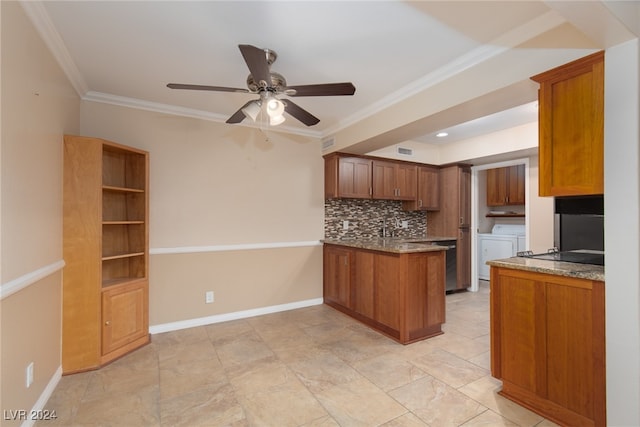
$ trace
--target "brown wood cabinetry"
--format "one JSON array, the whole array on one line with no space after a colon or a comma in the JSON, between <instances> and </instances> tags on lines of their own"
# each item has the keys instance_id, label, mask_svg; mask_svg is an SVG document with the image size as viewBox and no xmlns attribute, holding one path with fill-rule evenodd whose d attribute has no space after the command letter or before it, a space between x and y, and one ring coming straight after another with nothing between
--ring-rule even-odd
<instances>
[{"instance_id":1,"label":"brown wood cabinetry","mask_svg":"<svg viewBox=\"0 0 640 427\"><path fill-rule=\"evenodd\" d=\"M332 154L325 158L325 198L371 198L372 192L372 160L353 156L344 156L336 154Z\"/></svg>"},{"instance_id":2,"label":"brown wood cabinetry","mask_svg":"<svg viewBox=\"0 0 640 427\"><path fill-rule=\"evenodd\" d=\"M428 234L432 236L453 237L457 238L456 252L457 276L457 284L456 289L465 289L470 286L471 264L471 247L469 230L471 215L471 171L469 165L452 165L440 169L440 210L428 212L427 217Z\"/></svg>"},{"instance_id":3,"label":"brown wood cabinetry","mask_svg":"<svg viewBox=\"0 0 640 427\"><path fill-rule=\"evenodd\" d=\"M93 369L149 342L148 327L148 153L100 139L74 136L64 136L63 251L65 262L63 281L62 367L65 374Z\"/></svg>"},{"instance_id":4,"label":"brown wood cabinetry","mask_svg":"<svg viewBox=\"0 0 640 427\"><path fill-rule=\"evenodd\" d=\"M532 77L534 81L540 83L539 96L539 193L542 196L565 196L603 194L604 190L603 160L604 156L604 52L599 52Z\"/></svg>"},{"instance_id":5,"label":"brown wood cabinetry","mask_svg":"<svg viewBox=\"0 0 640 427\"><path fill-rule=\"evenodd\" d=\"M416 200L403 202L403 209L409 211L422 210L427 211L440 209L440 173L439 168L431 166L418 166L417 171L417 195Z\"/></svg>"},{"instance_id":6,"label":"brown wood cabinetry","mask_svg":"<svg viewBox=\"0 0 640 427\"><path fill-rule=\"evenodd\" d=\"M525 164L506 167L491 169L487 170L487 206L525 205Z\"/></svg>"},{"instance_id":7,"label":"brown wood cabinetry","mask_svg":"<svg viewBox=\"0 0 640 427\"><path fill-rule=\"evenodd\" d=\"M413 164L408 164L397 162L373 160L373 181L372 186L374 199L399 200L415 200L417 193L417 166Z\"/></svg>"},{"instance_id":8,"label":"brown wood cabinetry","mask_svg":"<svg viewBox=\"0 0 640 427\"><path fill-rule=\"evenodd\" d=\"M605 395L605 333L604 282L594 281L505 268L491 267L491 375L503 381L502 395L562 425L604 426L606 422Z\"/></svg>"},{"instance_id":9,"label":"brown wood cabinetry","mask_svg":"<svg viewBox=\"0 0 640 427\"><path fill-rule=\"evenodd\" d=\"M445 319L445 264L444 251L398 254L343 247L338 245L324 244L324 299L325 303L357 319L402 343L408 343L441 334L441 326Z\"/></svg>"}]
</instances>

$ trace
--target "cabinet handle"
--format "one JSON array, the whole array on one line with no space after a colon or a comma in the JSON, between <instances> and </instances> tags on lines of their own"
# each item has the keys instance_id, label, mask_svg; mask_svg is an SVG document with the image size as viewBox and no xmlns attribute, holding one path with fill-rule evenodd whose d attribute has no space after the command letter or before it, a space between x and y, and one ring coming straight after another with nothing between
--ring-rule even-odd
<instances>
[{"instance_id":1,"label":"cabinet handle","mask_svg":"<svg viewBox=\"0 0 640 427\"><path fill-rule=\"evenodd\" d=\"M464 221L463 222L463 217L460 217L460 225L463 225Z\"/></svg>"},{"instance_id":2,"label":"cabinet handle","mask_svg":"<svg viewBox=\"0 0 640 427\"><path fill-rule=\"evenodd\" d=\"M418 199L418 207L422 208L421 207L423 206L423 202L422 199Z\"/></svg>"},{"instance_id":3,"label":"cabinet handle","mask_svg":"<svg viewBox=\"0 0 640 427\"><path fill-rule=\"evenodd\" d=\"M108 326L112 323L108 320L106 322L105 320L105 325Z\"/></svg>"},{"instance_id":4,"label":"cabinet handle","mask_svg":"<svg viewBox=\"0 0 640 427\"><path fill-rule=\"evenodd\" d=\"M370 187L369 190L369 194L371 197L372 193L372 187Z\"/></svg>"}]
</instances>

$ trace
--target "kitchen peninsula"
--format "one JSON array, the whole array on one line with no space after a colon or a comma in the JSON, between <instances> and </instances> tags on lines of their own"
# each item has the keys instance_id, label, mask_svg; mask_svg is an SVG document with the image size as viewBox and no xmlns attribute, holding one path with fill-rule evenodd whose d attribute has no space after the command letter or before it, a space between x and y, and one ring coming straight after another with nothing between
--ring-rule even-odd
<instances>
[{"instance_id":1,"label":"kitchen peninsula","mask_svg":"<svg viewBox=\"0 0 640 427\"><path fill-rule=\"evenodd\" d=\"M500 394L562 425L602 426L606 425L605 390L605 323L604 266L516 257L507 259L488 261L491 268L490 288L491 322L491 375L503 382Z\"/></svg>"},{"instance_id":2,"label":"kitchen peninsula","mask_svg":"<svg viewBox=\"0 0 640 427\"><path fill-rule=\"evenodd\" d=\"M324 303L364 323L401 343L406 344L442 334L441 326L445 319L445 247L437 245L438 239L408 239L381 238L377 239L329 239L324 241Z\"/></svg>"}]
</instances>

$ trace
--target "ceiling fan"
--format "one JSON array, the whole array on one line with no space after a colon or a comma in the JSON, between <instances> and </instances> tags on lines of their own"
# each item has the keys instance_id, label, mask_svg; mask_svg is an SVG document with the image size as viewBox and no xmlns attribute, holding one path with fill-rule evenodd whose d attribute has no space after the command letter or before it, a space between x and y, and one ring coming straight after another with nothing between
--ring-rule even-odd
<instances>
[{"instance_id":1,"label":"ceiling fan","mask_svg":"<svg viewBox=\"0 0 640 427\"><path fill-rule=\"evenodd\" d=\"M277 125L284 121L283 113L286 112L307 126L312 126L318 123L319 119L290 100L280 100L277 95L285 95L289 97L312 96L328 96L351 95L355 94L355 87L351 82L288 86L285 79L281 74L271 71L270 67L278 57L274 50L259 48L251 45L241 44L239 48L250 72L246 82L248 89L201 85L170 83L166 87L173 89L200 90L259 94L259 99L250 101L245 104L228 119L225 123L240 123L246 116L255 121L260 112L265 111L268 116L271 125Z\"/></svg>"}]
</instances>

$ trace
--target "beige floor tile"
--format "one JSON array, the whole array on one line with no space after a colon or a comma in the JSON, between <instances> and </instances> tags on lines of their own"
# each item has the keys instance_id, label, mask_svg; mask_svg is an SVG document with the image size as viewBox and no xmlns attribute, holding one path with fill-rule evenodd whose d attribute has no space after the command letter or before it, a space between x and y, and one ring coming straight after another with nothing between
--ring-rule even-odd
<instances>
[{"instance_id":1,"label":"beige floor tile","mask_svg":"<svg viewBox=\"0 0 640 427\"><path fill-rule=\"evenodd\" d=\"M217 359L206 359L204 360L192 360L185 363L168 365L160 369L159 373L160 379L160 398L162 401L174 398L179 396L208 388L213 385L220 386L229 382L224 370Z\"/></svg>"},{"instance_id":2,"label":"beige floor tile","mask_svg":"<svg viewBox=\"0 0 640 427\"><path fill-rule=\"evenodd\" d=\"M403 415L388 422L381 425L381 427L428 427L428 425L415 415L412 413L407 413Z\"/></svg>"},{"instance_id":3,"label":"beige floor tile","mask_svg":"<svg viewBox=\"0 0 640 427\"><path fill-rule=\"evenodd\" d=\"M207 335L212 343L216 344L217 342L226 340L245 333L253 331L253 328L249 322L244 319L228 321L204 326Z\"/></svg>"},{"instance_id":4,"label":"beige floor tile","mask_svg":"<svg viewBox=\"0 0 640 427\"><path fill-rule=\"evenodd\" d=\"M469 358L469 362L473 363L478 366L488 371L490 371L491 367L491 362L490 351L485 352L481 354L470 359Z\"/></svg>"},{"instance_id":5,"label":"beige floor tile","mask_svg":"<svg viewBox=\"0 0 640 427\"><path fill-rule=\"evenodd\" d=\"M160 422L159 399L158 400L159 389L157 385L151 387L143 388L133 391L112 393L93 400L82 402L73 420L73 425L96 426L159 426Z\"/></svg>"},{"instance_id":6,"label":"beige floor tile","mask_svg":"<svg viewBox=\"0 0 640 427\"><path fill-rule=\"evenodd\" d=\"M459 389L460 392L479 402L501 416L521 426L533 426L543 420L543 417L497 394L501 387L501 382L491 377L486 376L464 386Z\"/></svg>"},{"instance_id":7,"label":"beige floor tile","mask_svg":"<svg viewBox=\"0 0 640 427\"><path fill-rule=\"evenodd\" d=\"M412 360L412 363L427 373L454 388L458 388L490 374L488 371L476 365L439 348L435 348L432 352L419 358Z\"/></svg>"},{"instance_id":8,"label":"beige floor tile","mask_svg":"<svg viewBox=\"0 0 640 427\"><path fill-rule=\"evenodd\" d=\"M335 385L356 380L362 378L362 375L345 362L330 351L325 349L321 349L306 358L290 363L290 367L306 387L314 393L320 392Z\"/></svg>"},{"instance_id":9,"label":"beige floor tile","mask_svg":"<svg viewBox=\"0 0 640 427\"><path fill-rule=\"evenodd\" d=\"M430 339L430 344L436 347L442 348L448 352L456 355L463 359L467 360L490 350L490 345L487 341L468 338L451 332L448 332L444 334Z\"/></svg>"},{"instance_id":10,"label":"beige floor tile","mask_svg":"<svg viewBox=\"0 0 640 427\"><path fill-rule=\"evenodd\" d=\"M244 411L235 396L234 391L230 384L225 384L218 387L212 386L162 402L160 412L162 426L168 426L248 426Z\"/></svg>"},{"instance_id":11,"label":"beige floor tile","mask_svg":"<svg viewBox=\"0 0 640 427\"><path fill-rule=\"evenodd\" d=\"M239 394L249 394L289 382L295 375L285 364L276 359L263 359L262 361L244 365L239 365L227 370L227 375L231 384Z\"/></svg>"},{"instance_id":12,"label":"beige floor tile","mask_svg":"<svg viewBox=\"0 0 640 427\"><path fill-rule=\"evenodd\" d=\"M427 424L434 426L457 426L484 412L487 408L444 383L429 376L392 391L388 393Z\"/></svg>"},{"instance_id":13,"label":"beige floor tile","mask_svg":"<svg viewBox=\"0 0 640 427\"><path fill-rule=\"evenodd\" d=\"M329 415L308 390L297 379L293 378L288 381L251 394L242 394L237 397L244 410L250 426L298 426Z\"/></svg>"},{"instance_id":14,"label":"beige floor tile","mask_svg":"<svg viewBox=\"0 0 640 427\"><path fill-rule=\"evenodd\" d=\"M164 346L169 346L185 344L206 340L208 339L208 335L204 326L200 326L191 328L157 334L152 336L152 342L156 345L161 347Z\"/></svg>"},{"instance_id":15,"label":"beige floor tile","mask_svg":"<svg viewBox=\"0 0 640 427\"><path fill-rule=\"evenodd\" d=\"M408 411L400 404L367 380L363 378L352 381L333 385L314 394L326 409L341 426L373 426L382 424L402 415Z\"/></svg>"},{"instance_id":16,"label":"beige floor tile","mask_svg":"<svg viewBox=\"0 0 640 427\"><path fill-rule=\"evenodd\" d=\"M427 374L423 371L400 355L392 353L386 353L379 356L354 362L353 367L359 372L384 391L389 391L421 378Z\"/></svg>"},{"instance_id":17,"label":"beige floor tile","mask_svg":"<svg viewBox=\"0 0 640 427\"><path fill-rule=\"evenodd\" d=\"M219 359L225 368L254 362L266 358L275 357L273 351L267 346L259 335L254 330L237 336L235 338L227 340L221 343L216 344L215 348Z\"/></svg>"},{"instance_id":18,"label":"beige floor tile","mask_svg":"<svg viewBox=\"0 0 640 427\"><path fill-rule=\"evenodd\" d=\"M490 410L486 410L486 411L470 420L461 426L468 427L481 427L518 426L518 424L512 422L502 417L494 412Z\"/></svg>"},{"instance_id":19,"label":"beige floor tile","mask_svg":"<svg viewBox=\"0 0 640 427\"><path fill-rule=\"evenodd\" d=\"M213 345L210 340L205 340L181 345L163 346L159 347L157 352L159 363L159 367L162 369L173 365L187 363L200 360L217 360L217 354Z\"/></svg>"}]
</instances>

